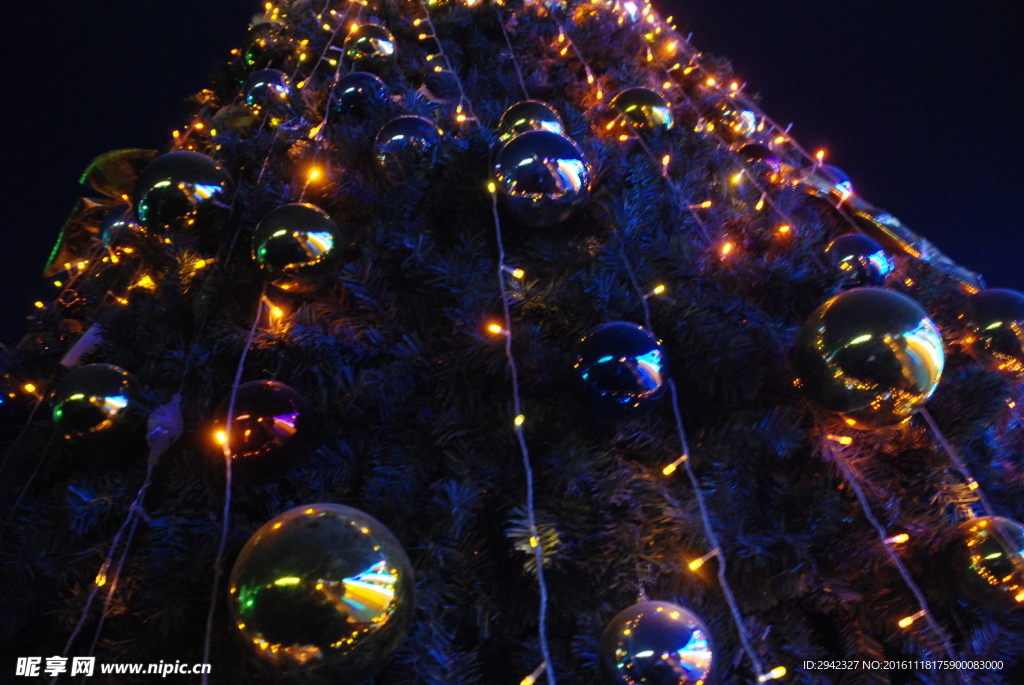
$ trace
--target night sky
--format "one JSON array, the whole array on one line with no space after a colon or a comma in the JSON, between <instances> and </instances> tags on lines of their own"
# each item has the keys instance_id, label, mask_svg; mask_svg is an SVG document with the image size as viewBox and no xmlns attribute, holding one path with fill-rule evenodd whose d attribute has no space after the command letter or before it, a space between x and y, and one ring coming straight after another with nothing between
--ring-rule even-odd
<instances>
[{"instance_id":1,"label":"night sky","mask_svg":"<svg viewBox=\"0 0 1024 685\"><path fill-rule=\"evenodd\" d=\"M704 51L731 58L748 91L761 94L762 109L782 124L793 122L793 135L808 149L826 148L829 161L845 170L865 199L892 212L905 224L933 241L954 260L984 275L990 286L1024 289L1020 256L1024 250L1024 184L1021 177L1024 141L1024 4L1017 0L988 0L982 3L862 0L854 3L746 0L689 2L661 0L654 4ZM183 99L204 87L211 66L241 44L250 17L260 4L251 0L144 2L137 0L78 0L46 4L20 3L5 12L3 163L4 249L0 251L0 343L17 343L34 300L51 300L56 291L40 274L59 230L78 196L93 194L76 180L95 155L123 147L160 148L186 120Z\"/></svg>"}]
</instances>

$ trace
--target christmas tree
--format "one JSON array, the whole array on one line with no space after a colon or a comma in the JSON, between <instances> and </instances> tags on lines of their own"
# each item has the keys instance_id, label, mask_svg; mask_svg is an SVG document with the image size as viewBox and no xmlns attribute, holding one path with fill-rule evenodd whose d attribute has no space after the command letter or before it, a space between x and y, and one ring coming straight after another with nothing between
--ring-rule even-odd
<instances>
[{"instance_id":1,"label":"christmas tree","mask_svg":"<svg viewBox=\"0 0 1024 685\"><path fill-rule=\"evenodd\" d=\"M1024 294L992 289L854 190L842 172L806 150L757 106L726 61L703 54L644 2L366 1L329 3L267 2L238 51L191 100L193 114L163 150L118 150L100 155L82 177L93 193L75 207L45 268L64 289L32 317L27 338L0 359L2 377L3 629L6 674L72 679L74 657L95 656L99 664L160 664L160 672L214 682L561 683L1016 683L1024 679L1024 547L1019 380L1024 374ZM148 677L98 669L93 678L140 683Z\"/></svg>"}]
</instances>

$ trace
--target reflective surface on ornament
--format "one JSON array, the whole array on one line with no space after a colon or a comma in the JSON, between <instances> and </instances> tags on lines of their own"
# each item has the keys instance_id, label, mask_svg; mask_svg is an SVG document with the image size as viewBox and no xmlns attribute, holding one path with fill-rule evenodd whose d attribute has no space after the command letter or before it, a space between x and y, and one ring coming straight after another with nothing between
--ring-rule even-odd
<instances>
[{"instance_id":1,"label":"reflective surface on ornament","mask_svg":"<svg viewBox=\"0 0 1024 685\"><path fill-rule=\"evenodd\" d=\"M850 197L854 192L852 181L847 174L837 167L830 165L823 164L814 166L806 172L803 180L804 186L810 194L832 196L837 199L844 200Z\"/></svg>"},{"instance_id":2,"label":"reflective surface on ornament","mask_svg":"<svg viewBox=\"0 0 1024 685\"><path fill-rule=\"evenodd\" d=\"M944 364L941 334L921 306L907 295L879 288L856 288L836 295L818 308L799 332L793 352L793 362L797 377L796 383L814 404L827 411L839 414L849 425L859 428L874 428L898 425L907 420L930 398L940 379Z\"/></svg>"},{"instance_id":3,"label":"reflective surface on ornament","mask_svg":"<svg viewBox=\"0 0 1024 685\"><path fill-rule=\"evenodd\" d=\"M267 214L258 226L253 235L252 256L266 278L273 285L289 292L306 293L316 289L333 270L340 255L340 234L337 224L322 210L308 203L296 203L278 207Z\"/></svg>"},{"instance_id":4,"label":"reflective surface on ornament","mask_svg":"<svg viewBox=\"0 0 1024 685\"><path fill-rule=\"evenodd\" d=\"M571 352L572 368L585 399L599 416L619 420L626 420L642 416L650 412L665 393L667 385L667 357L659 340L649 331L639 325L628 322L612 322L592 328L576 343Z\"/></svg>"},{"instance_id":5,"label":"reflective surface on ornament","mask_svg":"<svg viewBox=\"0 0 1024 685\"><path fill-rule=\"evenodd\" d=\"M391 121L382 128L376 137L374 147L375 156L379 166L390 181L395 182L407 177L428 171L433 165L442 134L430 120L417 116L402 116Z\"/></svg>"},{"instance_id":6,"label":"reflective surface on ornament","mask_svg":"<svg viewBox=\"0 0 1024 685\"><path fill-rule=\"evenodd\" d=\"M148 229L158 231L191 227L201 220L219 224L218 220L226 215L232 181L230 174L212 158L197 152L187 151L175 151L158 157L143 169L136 184L135 193L135 204L140 223Z\"/></svg>"},{"instance_id":7,"label":"reflective surface on ornament","mask_svg":"<svg viewBox=\"0 0 1024 685\"><path fill-rule=\"evenodd\" d=\"M826 254L843 276L844 287L870 286L875 287L884 285L887 278L895 269L894 263L879 243L871 238L861 234L847 234L834 239L826 249Z\"/></svg>"},{"instance_id":8,"label":"reflective surface on ornament","mask_svg":"<svg viewBox=\"0 0 1024 685\"><path fill-rule=\"evenodd\" d=\"M757 121L755 113L751 111L737 108L739 104L724 100L717 108L715 115L715 131L726 141L732 143L739 142L754 133L757 127Z\"/></svg>"},{"instance_id":9,"label":"reflective surface on ornament","mask_svg":"<svg viewBox=\"0 0 1024 685\"><path fill-rule=\"evenodd\" d=\"M672 128L674 121L671 107L667 100L660 94L648 88L636 87L621 91L612 99L610 104L613 110L622 118L622 122L639 131L667 130Z\"/></svg>"},{"instance_id":10,"label":"reflective surface on ornament","mask_svg":"<svg viewBox=\"0 0 1024 685\"><path fill-rule=\"evenodd\" d=\"M124 421L130 404L129 395L131 387L130 374L124 369L115 365L98 363L83 366L69 373L58 385L52 399L54 424L69 438L75 438L90 434L107 433Z\"/></svg>"},{"instance_id":11,"label":"reflective surface on ornament","mask_svg":"<svg viewBox=\"0 0 1024 685\"><path fill-rule=\"evenodd\" d=\"M374 24L362 24L351 31L346 38L343 45L344 62L347 68L354 71L363 71L379 73L394 63L397 57L395 40L392 34L385 27Z\"/></svg>"},{"instance_id":12,"label":"reflective surface on ornament","mask_svg":"<svg viewBox=\"0 0 1024 685\"><path fill-rule=\"evenodd\" d=\"M249 539L236 560L229 581L229 607L242 639L252 645L257 656L287 675L301 674L341 685L356 685L378 673L404 640L411 622L414 607L412 566L399 542L385 526L364 512L342 505L321 503L296 507L270 520Z\"/></svg>"},{"instance_id":13,"label":"reflective surface on ornament","mask_svg":"<svg viewBox=\"0 0 1024 685\"><path fill-rule=\"evenodd\" d=\"M972 354L989 370L1005 372L1016 377L1024 377L1024 293L1008 289L991 289L978 292L968 299L965 313L959 317L967 329L965 340Z\"/></svg>"},{"instance_id":14,"label":"reflective surface on ornament","mask_svg":"<svg viewBox=\"0 0 1024 685\"><path fill-rule=\"evenodd\" d=\"M534 227L550 226L564 221L589 194L592 178L592 170L578 145L567 137L548 131L528 131L517 136L504 145L497 157L495 172L498 188L502 193L507 206L523 222Z\"/></svg>"},{"instance_id":15,"label":"reflective surface on ornament","mask_svg":"<svg viewBox=\"0 0 1024 685\"><path fill-rule=\"evenodd\" d=\"M599 663L606 682L612 685L702 685L706 683L712 667L713 653L708 630L701 620L686 608L672 603L655 601L641 603L628 608L613 618L602 635L598 650Z\"/></svg>"},{"instance_id":16,"label":"reflective surface on ornament","mask_svg":"<svg viewBox=\"0 0 1024 685\"><path fill-rule=\"evenodd\" d=\"M1024 527L1015 521L1001 517L981 517L965 521L959 525L956 553L956 575L967 598L981 607L998 610L1014 609L1024 606Z\"/></svg>"},{"instance_id":17,"label":"reflective surface on ornament","mask_svg":"<svg viewBox=\"0 0 1024 685\"><path fill-rule=\"evenodd\" d=\"M385 83L375 75L367 72L352 72L341 78L333 89L335 100L335 110L339 112L356 112L361 110L372 102L385 103L388 91Z\"/></svg>"},{"instance_id":18,"label":"reflective surface on ornament","mask_svg":"<svg viewBox=\"0 0 1024 685\"><path fill-rule=\"evenodd\" d=\"M125 238L134 234L142 229L130 204L125 203L112 207L105 216L100 228L100 237L105 247L112 247Z\"/></svg>"},{"instance_id":19,"label":"reflective surface on ornament","mask_svg":"<svg viewBox=\"0 0 1024 685\"><path fill-rule=\"evenodd\" d=\"M746 163L751 173L761 182L774 182L779 180L782 169L782 165L778 154L769 147L758 143L751 143L740 148L737 153Z\"/></svg>"},{"instance_id":20,"label":"reflective surface on ornament","mask_svg":"<svg viewBox=\"0 0 1024 685\"><path fill-rule=\"evenodd\" d=\"M307 404L301 394L285 383L267 380L258 380L241 384L237 389L230 435L225 428L231 395L226 394L217 408L214 437L218 446L226 444L236 468L245 470L262 469L278 474L286 471L296 462L310 416Z\"/></svg>"},{"instance_id":21,"label":"reflective surface on ornament","mask_svg":"<svg viewBox=\"0 0 1024 685\"><path fill-rule=\"evenodd\" d=\"M543 102L535 100L526 100L513 105L504 112L498 124L499 136L500 140L505 142L518 135L528 131L543 130L562 135L564 132L563 125L557 112L549 105Z\"/></svg>"},{"instance_id":22,"label":"reflective surface on ornament","mask_svg":"<svg viewBox=\"0 0 1024 685\"><path fill-rule=\"evenodd\" d=\"M292 86L291 81L287 74L277 69L264 69L255 72L248 78L243 87L246 104L254 108L260 109L273 106L280 106L287 107L292 93Z\"/></svg>"}]
</instances>

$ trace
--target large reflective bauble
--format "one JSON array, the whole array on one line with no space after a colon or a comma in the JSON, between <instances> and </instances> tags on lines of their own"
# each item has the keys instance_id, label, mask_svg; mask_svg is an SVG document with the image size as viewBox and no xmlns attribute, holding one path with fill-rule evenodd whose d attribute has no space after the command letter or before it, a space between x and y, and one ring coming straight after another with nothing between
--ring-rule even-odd
<instances>
[{"instance_id":1,"label":"large reflective bauble","mask_svg":"<svg viewBox=\"0 0 1024 685\"><path fill-rule=\"evenodd\" d=\"M233 416L228 433L226 426L231 396L230 392L224 396L216 412L214 441L222 450L225 445L231 456L233 467L242 476L278 476L290 470L299 460L305 447L310 413L304 398L294 389L280 381L258 380L240 384L235 397Z\"/></svg>"},{"instance_id":2,"label":"large reflective bauble","mask_svg":"<svg viewBox=\"0 0 1024 685\"><path fill-rule=\"evenodd\" d=\"M1024 527L1015 521L1001 517L981 517L965 521L958 526L953 552L952 567L944 570L953 576L966 598L980 607L997 610L1014 609L1024 607Z\"/></svg>"},{"instance_id":3,"label":"large reflective bauble","mask_svg":"<svg viewBox=\"0 0 1024 685\"><path fill-rule=\"evenodd\" d=\"M621 91L611 101L610 106L621 118L624 123L639 131L667 130L672 128L674 122L671 105L661 94L651 89L640 87L635 87Z\"/></svg>"},{"instance_id":4,"label":"large reflective bauble","mask_svg":"<svg viewBox=\"0 0 1024 685\"><path fill-rule=\"evenodd\" d=\"M844 287L873 286L883 286L888 276L894 271L895 265L881 245L871 238L862 234L848 234L838 237L830 243L825 252L842 276Z\"/></svg>"},{"instance_id":5,"label":"large reflective bauble","mask_svg":"<svg viewBox=\"0 0 1024 685\"><path fill-rule=\"evenodd\" d=\"M255 109L261 110L269 108L288 108L292 92L292 86L291 81L287 74L277 69L265 69L253 72L243 86L243 92L246 104Z\"/></svg>"},{"instance_id":6,"label":"large reflective bauble","mask_svg":"<svg viewBox=\"0 0 1024 685\"><path fill-rule=\"evenodd\" d=\"M592 170L578 145L569 138L550 131L528 131L515 137L503 146L498 155L495 170L497 185L509 210L520 220L533 227L549 226L565 221L588 196L592 181Z\"/></svg>"},{"instance_id":7,"label":"large reflective bauble","mask_svg":"<svg viewBox=\"0 0 1024 685\"><path fill-rule=\"evenodd\" d=\"M598 656L601 672L607 685L702 685L707 682L712 667L713 651L708 630L702 621L687 608L668 602L648 601L631 606L617 615L606 627L598 647Z\"/></svg>"},{"instance_id":8,"label":"large reflective bauble","mask_svg":"<svg viewBox=\"0 0 1024 685\"><path fill-rule=\"evenodd\" d=\"M254 232L252 246L252 256L269 283L288 292L304 293L313 291L331 274L338 261L341 249L339 228L332 218L324 211L308 203L295 203L276 208L265 216Z\"/></svg>"},{"instance_id":9,"label":"large reflective bauble","mask_svg":"<svg viewBox=\"0 0 1024 685\"><path fill-rule=\"evenodd\" d=\"M434 123L424 117L414 116L401 116L391 121L382 127L375 139L374 152L378 164L388 181L397 182L408 177L424 174L433 168L442 135Z\"/></svg>"},{"instance_id":10,"label":"large reflective bauble","mask_svg":"<svg viewBox=\"0 0 1024 685\"><path fill-rule=\"evenodd\" d=\"M59 384L53 394L53 419L58 429L68 438L107 433L125 422L130 403L131 379L129 373L123 368L109 364L97 363L83 366L69 373Z\"/></svg>"},{"instance_id":11,"label":"large reflective bauble","mask_svg":"<svg viewBox=\"0 0 1024 685\"><path fill-rule=\"evenodd\" d=\"M174 151L158 157L143 169L136 184L134 201L139 222L148 230L161 231L197 226L201 228L218 228L227 215L233 181L227 170L211 158L198 152L186 151Z\"/></svg>"},{"instance_id":12,"label":"large reflective bauble","mask_svg":"<svg viewBox=\"0 0 1024 685\"><path fill-rule=\"evenodd\" d=\"M600 418L622 420L637 418L650 412L665 393L668 379L667 356L659 340L647 329L629 322L612 322L592 328L576 343L571 352L571 362L575 378L586 403Z\"/></svg>"},{"instance_id":13,"label":"large reflective bauble","mask_svg":"<svg viewBox=\"0 0 1024 685\"><path fill-rule=\"evenodd\" d=\"M719 104L714 114L715 132L724 140L729 143L737 143L747 138L757 130L757 117L753 111L743 109L738 103L727 100Z\"/></svg>"},{"instance_id":14,"label":"large reflective bauble","mask_svg":"<svg viewBox=\"0 0 1024 685\"><path fill-rule=\"evenodd\" d=\"M879 288L858 288L839 293L815 310L798 334L792 357L798 385L818 408L840 415L849 425L860 428L877 428L897 425L909 419L930 398L940 379L944 364L944 355L941 334L921 306L907 295Z\"/></svg>"},{"instance_id":15,"label":"large reflective bauble","mask_svg":"<svg viewBox=\"0 0 1024 685\"><path fill-rule=\"evenodd\" d=\"M549 105L543 102L535 100L526 100L513 105L504 112L498 124L499 136L500 140L505 142L518 135L527 131L544 130L559 134L564 134L563 124L557 112Z\"/></svg>"},{"instance_id":16,"label":"large reflective bauble","mask_svg":"<svg viewBox=\"0 0 1024 685\"><path fill-rule=\"evenodd\" d=\"M301 677L303 682L357 685L380 672L407 635L414 611L414 580L411 565L400 543L383 524L362 511L344 505L321 503L296 507L268 521L245 543L230 574L228 600L232 618L242 638L256 655L283 676Z\"/></svg>"},{"instance_id":17,"label":"large reflective bauble","mask_svg":"<svg viewBox=\"0 0 1024 685\"><path fill-rule=\"evenodd\" d=\"M1016 377L1024 377L1024 293L1008 289L987 289L972 295L968 298L964 313L959 316L967 330L965 340L972 354L989 370L1003 372Z\"/></svg>"},{"instance_id":18,"label":"large reflective bauble","mask_svg":"<svg viewBox=\"0 0 1024 685\"><path fill-rule=\"evenodd\" d=\"M346 38L343 45L343 58L345 66L351 70L381 73L394 64L397 58L396 45L393 35L385 27L374 24L361 24L351 31Z\"/></svg>"},{"instance_id":19,"label":"large reflective bauble","mask_svg":"<svg viewBox=\"0 0 1024 685\"><path fill-rule=\"evenodd\" d=\"M855 191L851 180L847 174L837 167L831 165L823 164L812 167L806 171L803 180L804 187L811 195L828 196L841 201L850 197Z\"/></svg>"},{"instance_id":20,"label":"large reflective bauble","mask_svg":"<svg viewBox=\"0 0 1024 685\"><path fill-rule=\"evenodd\" d=\"M130 205L126 203L110 208L104 218L100 228L100 237L105 247L114 247L127 238L137 235L141 229L134 211Z\"/></svg>"},{"instance_id":21,"label":"large reflective bauble","mask_svg":"<svg viewBox=\"0 0 1024 685\"><path fill-rule=\"evenodd\" d=\"M376 75L366 72L353 72L341 78L333 89L335 105L335 111L345 113L362 111L372 103L386 103L388 91L386 84Z\"/></svg>"}]
</instances>

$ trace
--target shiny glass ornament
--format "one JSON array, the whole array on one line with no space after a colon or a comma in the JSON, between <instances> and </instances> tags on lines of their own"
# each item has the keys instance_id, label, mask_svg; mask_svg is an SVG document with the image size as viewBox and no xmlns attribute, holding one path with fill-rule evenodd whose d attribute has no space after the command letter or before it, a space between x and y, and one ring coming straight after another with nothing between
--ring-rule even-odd
<instances>
[{"instance_id":1,"label":"shiny glass ornament","mask_svg":"<svg viewBox=\"0 0 1024 685\"><path fill-rule=\"evenodd\" d=\"M250 538L238 556L230 575L228 601L233 620L244 642L281 675L301 677L303 682L328 682L340 685L357 685L380 671L405 639L414 613L414 580L411 565L400 543L383 524L362 511L344 505L320 503L296 507L268 521Z\"/></svg>"},{"instance_id":2,"label":"shiny glass ornament","mask_svg":"<svg viewBox=\"0 0 1024 685\"><path fill-rule=\"evenodd\" d=\"M634 87L621 91L611 101L610 106L621 118L624 123L639 131L668 130L672 128L674 122L671 105L661 94L651 89L640 87Z\"/></svg>"},{"instance_id":3,"label":"shiny glass ornament","mask_svg":"<svg viewBox=\"0 0 1024 685\"><path fill-rule=\"evenodd\" d=\"M589 406L602 418L617 420L629 420L650 413L665 393L668 379L667 356L659 340L651 332L636 324L627 322L612 322L592 328L577 342L571 352L572 366L577 384Z\"/></svg>"},{"instance_id":4,"label":"shiny glass ornament","mask_svg":"<svg viewBox=\"0 0 1024 685\"><path fill-rule=\"evenodd\" d=\"M757 119L754 112L740 108L738 104L730 101L724 101L718 105L714 117L714 131L725 141L731 143L737 143L747 138L757 130Z\"/></svg>"},{"instance_id":5,"label":"shiny glass ornament","mask_svg":"<svg viewBox=\"0 0 1024 685\"><path fill-rule=\"evenodd\" d=\"M873 286L883 286L888 276L894 271L895 265L881 245L871 238L862 234L848 234L838 237L830 243L825 252L842 275L844 287Z\"/></svg>"},{"instance_id":6,"label":"shiny glass ornament","mask_svg":"<svg viewBox=\"0 0 1024 685\"><path fill-rule=\"evenodd\" d=\"M818 308L799 332L793 352L793 363L797 376L796 383L814 404L824 410L838 414L850 425L859 428L877 428L897 425L907 420L930 398L940 379L944 364L941 334L921 306L907 295L879 288L857 288L837 294Z\"/></svg>"},{"instance_id":7,"label":"shiny glass ornament","mask_svg":"<svg viewBox=\"0 0 1024 685\"><path fill-rule=\"evenodd\" d=\"M130 405L131 377L125 369L111 364L96 363L80 367L68 374L59 384L53 394L53 419L58 429L68 438L77 438L88 435L108 433L125 422Z\"/></svg>"},{"instance_id":8,"label":"shiny glass ornament","mask_svg":"<svg viewBox=\"0 0 1024 685\"><path fill-rule=\"evenodd\" d=\"M1024 526L1012 520L1001 517L981 517L964 521L958 526L954 549L953 570L959 586L965 597L980 607L996 610L1014 609L1024 606Z\"/></svg>"},{"instance_id":9,"label":"shiny glass ornament","mask_svg":"<svg viewBox=\"0 0 1024 685\"><path fill-rule=\"evenodd\" d=\"M310 412L304 399L296 390L281 382L266 380L258 380L240 384L236 393L230 435L225 428L231 396L230 392L224 396L217 410L213 437L218 449L226 445L232 457L233 469L243 476L275 476L287 472L298 462L306 442Z\"/></svg>"},{"instance_id":10,"label":"shiny glass ornament","mask_svg":"<svg viewBox=\"0 0 1024 685\"><path fill-rule=\"evenodd\" d=\"M117 245L126 238L136 234L142 229L130 204L121 204L113 207L106 213L100 228L100 237L105 247L111 247Z\"/></svg>"},{"instance_id":11,"label":"shiny glass ornament","mask_svg":"<svg viewBox=\"0 0 1024 685\"><path fill-rule=\"evenodd\" d=\"M498 154L495 169L497 184L507 208L520 220L531 227L546 227L562 222L588 197L592 181L592 170L578 145L570 139L550 131L528 131L517 136L504 145Z\"/></svg>"},{"instance_id":12,"label":"shiny glass ornament","mask_svg":"<svg viewBox=\"0 0 1024 685\"><path fill-rule=\"evenodd\" d=\"M782 167L779 155L768 146L757 143L750 143L740 148L737 153L747 164L748 171L761 183L772 183L778 181L781 175Z\"/></svg>"},{"instance_id":13,"label":"shiny glass ornament","mask_svg":"<svg viewBox=\"0 0 1024 685\"><path fill-rule=\"evenodd\" d=\"M414 116L400 116L382 127L375 139L374 152L378 164L390 182L397 182L407 177L425 173L432 168L440 143L442 135L434 123L424 117Z\"/></svg>"},{"instance_id":14,"label":"shiny glass ornament","mask_svg":"<svg viewBox=\"0 0 1024 685\"><path fill-rule=\"evenodd\" d=\"M813 195L829 196L839 200L847 200L854 192L852 181L847 174L835 166L822 164L814 166L805 172L803 180L804 188Z\"/></svg>"},{"instance_id":15,"label":"shiny glass ornament","mask_svg":"<svg viewBox=\"0 0 1024 685\"><path fill-rule=\"evenodd\" d=\"M648 601L629 607L613 618L604 631L598 647L599 666L607 685L702 685L707 682L712 668L713 652L708 629L698 617L686 608L669 602Z\"/></svg>"},{"instance_id":16,"label":"shiny glass ornament","mask_svg":"<svg viewBox=\"0 0 1024 685\"><path fill-rule=\"evenodd\" d=\"M382 104L387 101L388 91L386 84L376 75L366 72L352 72L341 78L333 89L335 101L335 112L360 112L373 102Z\"/></svg>"},{"instance_id":17,"label":"shiny glass ornament","mask_svg":"<svg viewBox=\"0 0 1024 685\"><path fill-rule=\"evenodd\" d=\"M517 135L528 131L541 130L549 131L560 135L564 133L563 125L557 112L549 105L543 102L535 100L525 100L517 103L508 108L503 114L498 125L500 141L506 142Z\"/></svg>"},{"instance_id":18,"label":"shiny glass ornament","mask_svg":"<svg viewBox=\"0 0 1024 685\"><path fill-rule=\"evenodd\" d=\"M193 151L174 151L158 157L143 170L136 185L134 202L140 223L149 230L162 231L186 228L199 224L201 228L212 226L217 227L226 216L232 184L231 176L224 167L208 156Z\"/></svg>"},{"instance_id":19,"label":"shiny glass ornament","mask_svg":"<svg viewBox=\"0 0 1024 685\"><path fill-rule=\"evenodd\" d=\"M1000 371L1016 377L1024 377L1024 293L1008 289L987 289L972 295L968 298L964 313L959 316L967 330L965 340L972 354L990 371Z\"/></svg>"},{"instance_id":20,"label":"shiny glass ornament","mask_svg":"<svg viewBox=\"0 0 1024 685\"><path fill-rule=\"evenodd\" d=\"M243 92L246 104L255 109L261 110L269 108L288 108L292 92L292 86L291 81L287 74L277 69L264 69L252 73L243 86Z\"/></svg>"},{"instance_id":21,"label":"shiny glass ornament","mask_svg":"<svg viewBox=\"0 0 1024 685\"><path fill-rule=\"evenodd\" d=\"M306 293L315 290L332 271L337 263L341 249L339 228L332 218L324 211L308 203L294 203L275 208L265 216L254 232L252 246L252 256L268 281L273 285L289 292Z\"/></svg>"},{"instance_id":22,"label":"shiny glass ornament","mask_svg":"<svg viewBox=\"0 0 1024 685\"><path fill-rule=\"evenodd\" d=\"M346 38L343 45L343 57L345 65L349 70L381 73L395 63L397 57L396 44L393 35L385 27L374 24L361 24L351 31Z\"/></svg>"},{"instance_id":23,"label":"shiny glass ornament","mask_svg":"<svg viewBox=\"0 0 1024 685\"><path fill-rule=\"evenodd\" d=\"M296 45L294 40L288 33L286 27L275 22L264 22L250 27L245 47L243 51L243 58L247 66L257 68L263 68L283 65L294 52Z\"/></svg>"}]
</instances>

